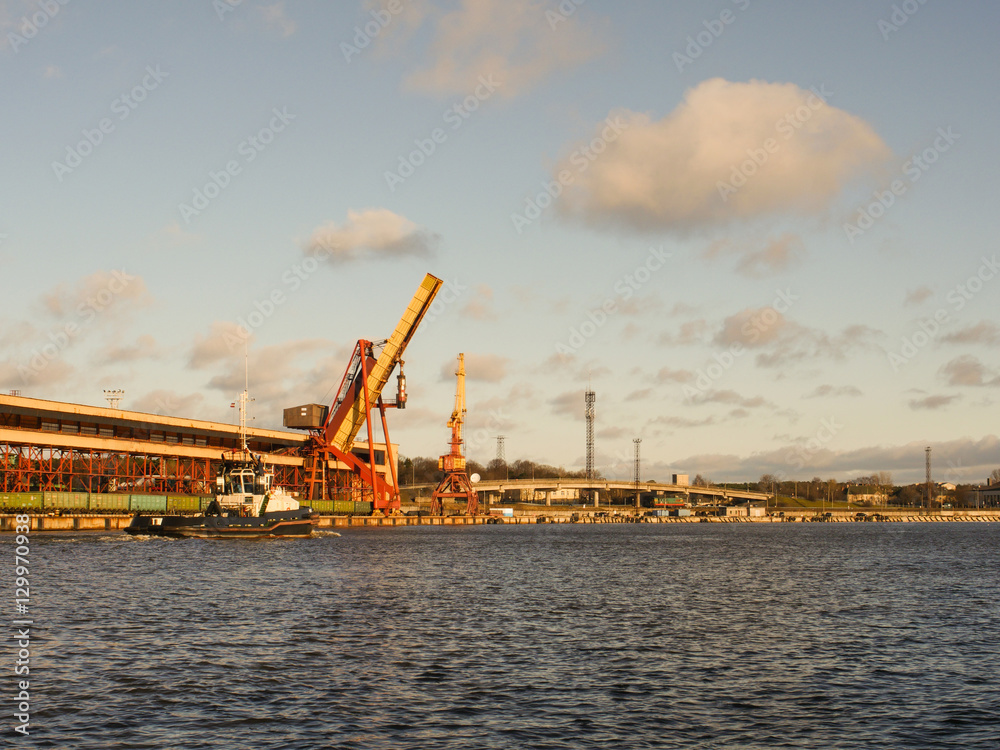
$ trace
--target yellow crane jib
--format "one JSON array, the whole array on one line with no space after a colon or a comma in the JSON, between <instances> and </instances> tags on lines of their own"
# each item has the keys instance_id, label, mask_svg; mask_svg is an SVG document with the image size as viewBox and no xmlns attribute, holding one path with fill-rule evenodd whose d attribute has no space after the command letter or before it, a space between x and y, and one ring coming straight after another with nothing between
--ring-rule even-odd
<instances>
[{"instance_id":1,"label":"yellow crane jib","mask_svg":"<svg viewBox=\"0 0 1000 750\"><path fill-rule=\"evenodd\" d=\"M442 280L428 273L424 278L399 321L392 335L385 342L376 360L373 346L366 347L366 351L358 352L366 361L367 378L359 378L353 383L346 384L345 401L330 416L329 426L336 425L336 429L328 442L343 451L348 452L368 415L365 407L367 390L367 403L372 404L377 401L393 370L402 357L406 347L442 285Z\"/></svg>"},{"instance_id":2,"label":"yellow crane jib","mask_svg":"<svg viewBox=\"0 0 1000 750\"><path fill-rule=\"evenodd\" d=\"M466 501L466 514L472 516L478 514L478 495L472 486L471 481L466 472L466 458L463 454L462 427L466 418L465 397L465 379L464 354L459 353L458 358L457 381L455 406L448 424L451 429L450 452L439 457L439 469L445 472L444 477L432 494L431 513L436 516L444 512L444 501Z\"/></svg>"},{"instance_id":3,"label":"yellow crane jib","mask_svg":"<svg viewBox=\"0 0 1000 750\"><path fill-rule=\"evenodd\" d=\"M454 409L447 426L452 429L451 453L439 457L439 469L446 471L464 471L466 467L466 461L462 453L462 429L467 412L465 405L465 379L464 354L460 352L458 356L457 383Z\"/></svg>"}]
</instances>

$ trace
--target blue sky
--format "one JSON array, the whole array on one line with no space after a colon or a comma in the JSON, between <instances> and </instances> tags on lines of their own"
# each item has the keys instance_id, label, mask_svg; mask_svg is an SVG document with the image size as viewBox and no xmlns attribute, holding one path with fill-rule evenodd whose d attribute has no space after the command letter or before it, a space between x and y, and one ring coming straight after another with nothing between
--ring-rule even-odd
<instances>
[{"instance_id":1,"label":"blue sky","mask_svg":"<svg viewBox=\"0 0 1000 750\"><path fill-rule=\"evenodd\" d=\"M633 2L369 2L108 2L9 0L0 4L0 72L4 101L0 198L0 388L40 398L103 405L103 388L124 388L123 408L227 421L242 379L246 332L256 426L279 427L282 407L330 400L357 338L385 339L426 271L446 280L445 293L405 354L410 408L390 415L391 435L406 456L435 456L446 451L457 353L467 356L468 456L488 462L502 433L508 460L522 457L580 469L584 460L583 392L589 382L597 394L597 465L609 477L632 477L632 439L641 436L644 479L701 473L716 481L754 480L765 472L804 480L891 471L898 482L922 479L924 446L933 447L936 479L977 483L1000 464L995 412L1000 386L997 243L998 7L988 2Z\"/></svg>"}]
</instances>

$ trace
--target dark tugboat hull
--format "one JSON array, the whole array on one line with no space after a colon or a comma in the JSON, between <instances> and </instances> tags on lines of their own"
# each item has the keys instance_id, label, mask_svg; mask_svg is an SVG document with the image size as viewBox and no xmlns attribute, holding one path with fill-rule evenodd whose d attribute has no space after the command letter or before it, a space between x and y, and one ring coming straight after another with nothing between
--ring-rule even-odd
<instances>
[{"instance_id":1,"label":"dark tugboat hull","mask_svg":"<svg viewBox=\"0 0 1000 750\"><path fill-rule=\"evenodd\" d=\"M311 536L315 514L308 507L297 510L271 512L259 517L217 516L135 516L125 530L127 534L183 538L239 539L250 538L302 538Z\"/></svg>"}]
</instances>

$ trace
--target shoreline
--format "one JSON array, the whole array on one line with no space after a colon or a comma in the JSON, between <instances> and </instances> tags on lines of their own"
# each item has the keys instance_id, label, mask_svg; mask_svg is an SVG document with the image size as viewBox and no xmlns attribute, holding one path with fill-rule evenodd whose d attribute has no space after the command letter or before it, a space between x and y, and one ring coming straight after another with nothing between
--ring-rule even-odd
<instances>
[{"instance_id":1,"label":"shoreline","mask_svg":"<svg viewBox=\"0 0 1000 750\"><path fill-rule=\"evenodd\" d=\"M1000 510L957 510L928 512L898 511L881 511L877 520L868 511L868 518L860 519L854 516L860 511L832 511L828 517L806 511L785 511L783 516L774 514L757 517L737 516L702 516L668 517L640 516L617 511L597 513L565 510L522 510L511 516L459 515L437 516L343 516L321 515L316 522L316 529L366 527L487 525L492 524L519 525L543 523L655 523L808 523L813 522L836 523L909 523L954 522L979 523L1000 522ZM123 531L132 519L132 515L30 515L30 532ZM16 523L14 514L0 514L0 533L14 533Z\"/></svg>"}]
</instances>

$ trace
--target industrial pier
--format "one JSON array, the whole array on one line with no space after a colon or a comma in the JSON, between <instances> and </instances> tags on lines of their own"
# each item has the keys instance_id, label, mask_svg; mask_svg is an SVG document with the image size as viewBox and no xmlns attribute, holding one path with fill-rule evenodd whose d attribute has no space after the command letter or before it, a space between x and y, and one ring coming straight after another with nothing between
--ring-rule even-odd
<instances>
[{"instance_id":1,"label":"industrial pier","mask_svg":"<svg viewBox=\"0 0 1000 750\"><path fill-rule=\"evenodd\" d=\"M625 512L617 513L611 512L585 513L565 511L527 511L514 516L480 515L417 516L413 515L371 516L320 516L315 526L320 530L329 529L368 527L433 526L464 526L494 524L521 525L544 523L575 523L598 524L621 523L773 523L808 522L823 518L807 511L787 512L783 516L775 514L758 517L736 516L708 516L664 517L640 516ZM30 515L31 532L116 532L121 531L130 523L131 515L116 514L112 515ZM902 510L879 512L881 523L910 522L1000 522L1000 510L939 511L925 512ZM824 519L828 522L855 522L872 521L871 517L860 520L855 512L835 512ZM14 533L15 514L0 515L0 533Z\"/></svg>"}]
</instances>

